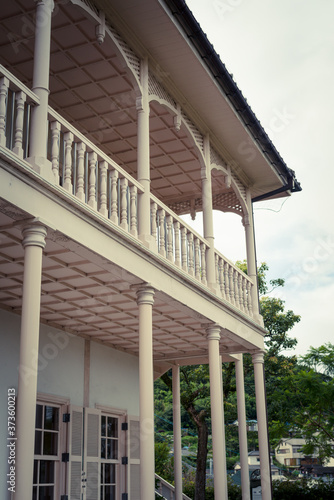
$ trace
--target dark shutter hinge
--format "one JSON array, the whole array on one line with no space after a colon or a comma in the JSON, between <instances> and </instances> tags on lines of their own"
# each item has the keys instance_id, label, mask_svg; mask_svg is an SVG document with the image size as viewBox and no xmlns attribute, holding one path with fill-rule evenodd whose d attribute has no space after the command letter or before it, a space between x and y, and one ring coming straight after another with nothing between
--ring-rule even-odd
<instances>
[{"instance_id":1,"label":"dark shutter hinge","mask_svg":"<svg viewBox=\"0 0 334 500\"><path fill-rule=\"evenodd\" d=\"M122 465L127 465L128 463L128 457L126 456L124 457L122 457Z\"/></svg>"},{"instance_id":2,"label":"dark shutter hinge","mask_svg":"<svg viewBox=\"0 0 334 500\"><path fill-rule=\"evenodd\" d=\"M62 462L66 462L65 463L69 462L69 453L62 453Z\"/></svg>"},{"instance_id":3,"label":"dark shutter hinge","mask_svg":"<svg viewBox=\"0 0 334 500\"><path fill-rule=\"evenodd\" d=\"M121 425L121 430L123 431L127 431L128 429L128 424L127 422L123 422Z\"/></svg>"},{"instance_id":4,"label":"dark shutter hinge","mask_svg":"<svg viewBox=\"0 0 334 500\"><path fill-rule=\"evenodd\" d=\"M65 423L69 423L70 421L70 413L64 413L63 416L63 422Z\"/></svg>"},{"instance_id":5,"label":"dark shutter hinge","mask_svg":"<svg viewBox=\"0 0 334 500\"><path fill-rule=\"evenodd\" d=\"M61 495L60 500L68 500L68 495Z\"/></svg>"},{"instance_id":6,"label":"dark shutter hinge","mask_svg":"<svg viewBox=\"0 0 334 500\"><path fill-rule=\"evenodd\" d=\"M123 493L122 496L122 500L128 500L128 493Z\"/></svg>"}]
</instances>

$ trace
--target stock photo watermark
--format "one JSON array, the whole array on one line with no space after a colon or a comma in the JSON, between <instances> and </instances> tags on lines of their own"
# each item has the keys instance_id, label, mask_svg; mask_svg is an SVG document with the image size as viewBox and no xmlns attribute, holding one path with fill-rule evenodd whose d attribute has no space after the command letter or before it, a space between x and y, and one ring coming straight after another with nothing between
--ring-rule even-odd
<instances>
[{"instance_id":1,"label":"stock photo watermark","mask_svg":"<svg viewBox=\"0 0 334 500\"><path fill-rule=\"evenodd\" d=\"M14 493L16 485L16 442L17 438L15 437L16 433L16 392L14 388L9 388L7 398L7 414L8 424L7 429L8 433L7 442L8 458L7 462L9 467L9 471L7 474L7 479L8 491Z\"/></svg>"}]
</instances>

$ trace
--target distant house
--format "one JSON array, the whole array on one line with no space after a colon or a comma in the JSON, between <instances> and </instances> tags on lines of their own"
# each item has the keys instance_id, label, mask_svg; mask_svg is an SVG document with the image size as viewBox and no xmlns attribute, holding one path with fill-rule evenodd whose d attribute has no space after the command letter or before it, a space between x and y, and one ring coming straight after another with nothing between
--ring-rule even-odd
<instances>
[{"instance_id":1,"label":"distant house","mask_svg":"<svg viewBox=\"0 0 334 500\"><path fill-rule=\"evenodd\" d=\"M283 465L287 467L299 468L301 464L301 460L305 455L302 450L302 448L306 443L305 439L301 438L291 438L287 439L283 439L275 449L275 457L278 462Z\"/></svg>"},{"instance_id":2,"label":"distant house","mask_svg":"<svg viewBox=\"0 0 334 500\"><path fill-rule=\"evenodd\" d=\"M248 463L249 473L251 476L253 472L257 470L260 470L260 455L259 450L255 450L248 453ZM270 455L270 459L271 475L272 479L276 478L279 476L281 476L281 472L279 468L273 463L273 458L274 454L272 452ZM241 469L240 461L235 464L234 471L236 475L237 473L236 480L239 475L238 473ZM238 484L238 481L235 482Z\"/></svg>"}]
</instances>

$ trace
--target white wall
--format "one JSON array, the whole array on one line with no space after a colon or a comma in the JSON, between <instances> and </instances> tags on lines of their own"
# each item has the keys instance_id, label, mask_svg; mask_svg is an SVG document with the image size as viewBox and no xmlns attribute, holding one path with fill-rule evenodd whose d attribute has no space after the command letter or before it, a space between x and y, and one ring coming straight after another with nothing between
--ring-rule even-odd
<instances>
[{"instance_id":1,"label":"white wall","mask_svg":"<svg viewBox=\"0 0 334 500\"><path fill-rule=\"evenodd\" d=\"M42 324L40 329L38 392L69 399L72 405L84 406L84 361L85 339L70 335ZM90 408L97 404L125 410L131 415L139 415L138 361L136 357L117 351L103 345L91 342L90 379ZM6 481L8 455L7 450L7 400L8 388L15 388L17 393L20 338L20 316L4 311L0 311L0 379L1 383L0 400L0 499L9 500Z\"/></svg>"},{"instance_id":2,"label":"white wall","mask_svg":"<svg viewBox=\"0 0 334 500\"><path fill-rule=\"evenodd\" d=\"M94 407L96 403L120 409L127 409L129 415L139 415L139 395L138 358L132 355L111 349L101 344L91 342L91 354L90 393L90 402L89 406Z\"/></svg>"}]
</instances>

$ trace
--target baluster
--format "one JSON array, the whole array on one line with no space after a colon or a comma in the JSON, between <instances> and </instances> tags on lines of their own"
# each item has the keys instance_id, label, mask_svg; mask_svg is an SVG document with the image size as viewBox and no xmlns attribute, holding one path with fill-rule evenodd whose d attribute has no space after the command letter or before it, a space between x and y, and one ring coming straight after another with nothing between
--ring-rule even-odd
<instances>
[{"instance_id":1,"label":"baluster","mask_svg":"<svg viewBox=\"0 0 334 500\"><path fill-rule=\"evenodd\" d=\"M251 293L251 287L253 286L251 282L247 280L247 298L249 315L252 316L253 316L253 307Z\"/></svg>"},{"instance_id":2,"label":"baluster","mask_svg":"<svg viewBox=\"0 0 334 500\"><path fill-rule=\"evenodd\" d=\"M215 257L215 276L216 282L219 288L220 285L219 280L219 258L218 254L215 253L214 255Z\"/></svg>"},{"instance_id":3,"label":"baluster","mask_svg":"<svg viewBox=\"0 0 334 500\"><path fill-rule=\"evenodd\" d=\"M165 240L165 211L164 209L160 209L158 210L159 228L159 253L165 257L166 257Z\"/></svg>"},{"instance_id":4,"label":"baluster","mask_svg":"<svg viewBox=\"0 0 334 500\"><path fill-rule=\"evenodd\" d=\"M151 234L156 244L158 244L157 239L157 203L155 202L151 202Z\"/></svg>"},{"instance_id":5,"label":"baluster","mask_svg":"<svg viewBox=\"0 0 334 500\"><path fill-rule=\"evenodd\" d=\"M128 230L128 205L127 194L128 182L127 178L121 178L120 183L120 188L121 192L120 196L121 200L120 213L120 225L123 229Z\"/></svg>"},{"instance_id":6,"label":"baluster","mask_svg":"<svg viewBox=\"0 0 334 500\"><path fill-rule=\"evenodd\" d=\"M224 280L225 288L226 300L230 302L231 302L230 286L229 281L229 264L226 262L224 262Z\"/></svg>"},{"instance_id":7,"label":"baluster","mask_svg":"<svg viewBox=\"0 0 334 500\"><path fill-rule=\"evenodd\" d=\"M206 247L205 243L201 242L200 246L201 258L201 280L204 285L207 285L207 280L206 275L207 277L206 268Z\"/></svg>"},{"instance_id":8,"label":"baluster","mask_svg":"<svg viewBox=\"0 0 334 500\"><path fill-rule=\"evenodd\" d=\"M192 277L194 274L194 247L193 249L194 241L194 237L192 232L189 232L187 236L188 242L188 253L189 261L188 272Z\"/></svg>"},{"instance_id":9,"label":"baluster","mask_svg":"<svg viewBox=\"0 0 334 500\"><path fill-rule=\"evenodd\" d=\"M84 182L85 158L86 145L82 142L77 145L78 166L77 171L76 197L79 199L84 202L85 200Z\"/></svg>"},{"instance_id":10,"label":"baluster","mask_svg":"<svg viewBox=\"0 0 334 500\"><path fill-rule=\"evenodd\" d=\"M173 225L174 227L174 235L175 255L175 264L179 267L181 266L180 253L180 223L177 221L175 221Z\"/></svg>"},{"instance_id":11,"label":"baluster","mask_svg":"<svg viewBox=\"0 0 334 500\"><path fill-rule=\"evenodd\" d=\"M239 308L240 304L239 303L239 293L238 276L238 272L237 270L232 268L233 280L234 297L234 301L235 305Z\"/></svg>"},{"instance_id":12,"label":"baluster","mask_svg":"<svg viewBox=\"0 0 334 500\"><path fill-rule=\"evenodd\" d=\"M61 126L59 122L55 121L51 123L51 156L52 170L56 183L59 184L59 163L60 141L60 132Z\"/></svg>"},{"instance_id":13,"label":"baluster","mask_svg":"<svg viewBox=\"0 0 334 500\"><path fill-rule=\"evenodd\" d=\"M166 219L167 227L167 258L170 262L174 260L173 249L173 237L172 228L173 220L171 215L168 215Z\"/></svg>"},{"instance_id":14,"label":"baluster","mask_svg":"<svg viewBox=\"0 0 334 500\"><path fill-rule=\"evenodd\" d=\"M64 134L65 150L65 166L64 179L63 186L65 190L72 193L72 182L71 178L72 168L72 151L73 135L71 132L67 132Z\"/></svg>"},{"instance_id":15,"label":"baluster","mask_svg":"<svg viewBox=\"0 0 334 500\"><path fill-rule=\"evenodd\" d=\"M187 259L187 242L186 244L187 238L187 229L183 226L181 229L181 250L182 268L185 272L186 271L188 270Z\"/></svg>"},{"instance_id":16,"label":"baluster","mask_svg":"<svg viewBox=\"0 0 334 500\"><path fill-rule=\"evenodd\" d=\"M198 238L196 237L195 236L194 243L194 257L195 263L195 278L199 280L200 280L200 243Z\"/></svg>"},{"instance_id":17,"label":"baluster","mask_svg":"<svg viewBox=\"0 0 334 500\"><path fill-rule=\"evenodd\" d=\"M104 217L108 217L107 200L107 171L108 165L106 161L101 161L98 163L99 175L99 213L101 213Z\"/></svg>"},{"instance_id":18,"label":"baluster","mask_svg":"<svg viewBox=\"0 0 334 500\"><path fill-rule=\"evenodd\" d=\"M92 208L96 210L97 209L96 194L96 170L97 154L94 152L90 152L88 156L89 172L88 196L88 205L92 207Z\"/></svg>"},{"instance_id":19,"label":"baluster","mask_svg":"<svg viewBox=\"0 0 334 500\"><path fill-rule=\"evenodd\" d=\"M110 219L113 223L118 224L118 192L117 188L118 176L118 171L114 169L111 172L110 177L111 181L110 194Z\"/></svg>"},{"instance_id":20,"label":"baluster","mask_svg":"<svg viewBox=\"0 0 334 500\"><path fill-rule=\"evenodd\" d=\"M23 158L23 150L22 146L23 134L24 107L26 99L26 93L22 92L17 92L16 97L16 121L15 126L14 145L13 152L17 154L21 158Z\"/></svg>"},{"instance_id":21,"label":"baluster","mask_svg":"<svg viewBox=\"0 0 334 500\"><path fill-rule=\"evenodd\" d=\"M244 311L244 304L243 287L243 278L241 274L239 272L238 275L238 282L239 288L238 286L239 294L239 301L240 305L239 306L242 311Z\"/></svg>"},{"instance_id":22,"label":"baluster","mask_svg":"<svg viewBox=\"0 0 334 500\"><path fill-rule=\"evenodd\" d=\"M131 185L133 186L130 186L130 232L133 236L137 237L138 233L137 226L137 188L135 185Z\"/></svg>"},{"instance_id":23,"label":"baluster","mask_svg":"<svg viewBox=\"0 0 334 500\"><path fill-rule=\"evenodd\" d=\"M244 311L247 313L249 313L248 307L247 294L247 280L244 276L242 281L243 293L243 297Z\"/></svg>"},{"instance_id":24,"label":"baluster","mask_svg":"<svg viewBox=\"0 0 334 500\"><path fill-rule=\"evenodd\" d=\"M242 277L242 289L243 305L243 309L245 313L248 313L247 295L247 281L245 277Z\"/></svg>"},{"instance_id":25,"label":"baluster","mask_svg":"<svg viewBox=\"0 0 334 500\"><path fill-rule=\"evenodd\" d=\"M233 276L233 268L229 265L228 269L229 281L230 298L230 302L233 304L235 304L235 294Z\"/></svg>"},{"instance_id":26,"label":"baluster","mask_svg":"<svg viewBox=\"0 0 334 500\"><path fill-rule=\"evenodd\" d=\"M9 84L9 80L4 77L0 79L0 145L4 147L6 146L6 138L5 134L6 126L6 104Z\"/></svg>"},{"instance_id":27,"label":"baluster","mask_svg":"<svg viewBox=\"0 0 334 500\"><path fill-rule=\"evenodd\" d=\"M222 296L223 299L226 299L225 289L225 285L224 268L224 262L222 258L220 258L219 261L219 273L220 285L220 289Z\"/></svg>"}]
</instances>

